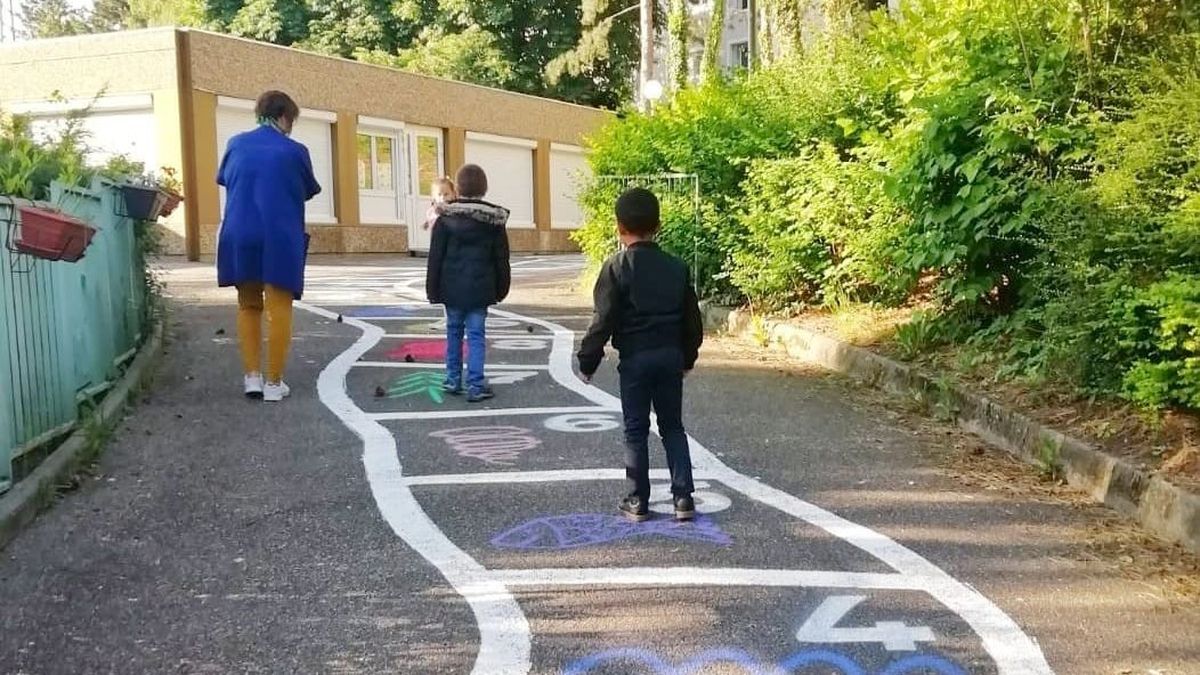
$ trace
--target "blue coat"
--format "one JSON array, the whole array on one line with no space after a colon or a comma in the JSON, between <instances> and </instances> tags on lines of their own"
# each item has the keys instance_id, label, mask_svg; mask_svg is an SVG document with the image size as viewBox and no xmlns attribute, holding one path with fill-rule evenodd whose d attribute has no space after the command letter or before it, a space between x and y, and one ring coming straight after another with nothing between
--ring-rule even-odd
<instances>
[{"instance_id":1,"label":"blue coat","mask_svg":"<svg viewBox=\"0 0 1200 675\"><path fill-rule=\"evenodd\" d=\"M267 125L235 136L230 140L216 181L227 190L224 216L218 236L217 257L218 282L221 287L251 282L270 284L291 291L297 300L302 296L307 243L304 203L322 190L315 178L309 153L305 146Z\"/></svg>"}]
</instances>

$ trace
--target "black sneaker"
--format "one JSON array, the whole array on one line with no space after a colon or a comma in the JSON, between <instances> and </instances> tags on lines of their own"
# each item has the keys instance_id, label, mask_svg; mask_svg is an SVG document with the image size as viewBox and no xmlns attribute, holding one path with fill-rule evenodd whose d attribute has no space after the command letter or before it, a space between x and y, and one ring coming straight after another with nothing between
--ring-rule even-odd
<instances>
[{"instance_id":1,"label":"black sneaker","mask_svg":"<svg viewBox=\"0 0 1200 675\"><path fill-rule=\"evenodd\" d=\"M630 496L623 499L619 505L619 510L629 518L635 522L643 522L649 518L648 508L645 502L639 498L634 496Z\"/></svg>"},{"instance_id":2,"label":"black sneaker","mask_svg":"<svg viewBox=\"0 0 1200 675\"><path fill-rule=\"evenodd\" d=\"M695 506L693 497L689 495L687 496L676 496L674 499L674 507L676 520L687 521L695 518Z\"/></svg>"},{"instance_id":3,"label":"black sneaker","mask_svg":"<svg viewBox=\"0 0 1200 675\"><path fill-rule=\"evenodd\" d=\"M461 384L460 384L447 381L443 383L442 388L445 393L455 396L461 395L463 391Z\"/></svg>"},{"instance_id":4,"label":"black sneaker","mask_svg":"<svg viewBox=\"0 0 1200 675\"><path fill-rule=\"evenodd\" d=\"M475 403L480 402L494 398L494 394L490 387L482 387L484 388L470 390L467 397L467 401L470 403Z\"/></svg>"}]
</instances>

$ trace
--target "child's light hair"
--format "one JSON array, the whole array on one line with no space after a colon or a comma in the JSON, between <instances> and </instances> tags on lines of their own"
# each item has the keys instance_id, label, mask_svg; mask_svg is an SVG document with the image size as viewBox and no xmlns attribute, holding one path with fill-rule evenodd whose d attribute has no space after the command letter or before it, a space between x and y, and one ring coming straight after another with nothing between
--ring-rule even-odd
<instances>
[{"instance_id":1,"label":"child's light hair","mask_svg":"<svg viewBox=\"0 0 1200 675\"><path fill-rule=\"evenodd\" d=\"M447 176L444 176L433 179L431 186L436 189L440 187L447 188L453 194L457 194L457 189L454 181Z\"/></svg>"}]
</instances>

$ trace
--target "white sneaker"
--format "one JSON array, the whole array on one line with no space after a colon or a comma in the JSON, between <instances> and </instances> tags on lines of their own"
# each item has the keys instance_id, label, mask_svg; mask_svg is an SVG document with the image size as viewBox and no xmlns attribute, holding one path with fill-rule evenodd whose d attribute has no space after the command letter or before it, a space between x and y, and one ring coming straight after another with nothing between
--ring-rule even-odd
<instances>
[{"instance_id":1,"label":"white sneaker","mask_svg":"<svg viewBox=\"0 0 1200 675\"><path fill-rule=\"evenodd\" d=\"M290 387L285 383L281 381L276 383L266 383L263 392L263 400L267 402L279 402L290 395Z\"/></svg>"},{"instance_id":2,"label":"white sneaker","mask_svg":"<svg viewBox=\"0 0 1200 675\"><path fill-rule=\"evenodd\" d=\"M264 384L262 375L257 373L244 375L244 392L246 397L251 398L263 398Z\"/></svg>"}]
</instances>

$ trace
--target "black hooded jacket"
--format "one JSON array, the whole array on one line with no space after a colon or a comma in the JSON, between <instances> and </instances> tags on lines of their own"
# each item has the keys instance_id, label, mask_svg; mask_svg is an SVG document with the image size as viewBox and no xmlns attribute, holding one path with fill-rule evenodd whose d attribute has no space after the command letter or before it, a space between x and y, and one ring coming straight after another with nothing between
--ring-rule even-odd
<instances>
[{"instance_id":1,"label":"black hooded jacket","mask_svg":"<svg viewBox=\"0 0 1200 675\"><path fill-rule=\"evenodd\" d=\"M509 292L511 281L508 241L506 227L509 211L499 206L479 200L463 199L446 205L433 226L426 278L426 290L429 301L457 309L479 309L501 302Z\"/></svg>"}]
</instances>

